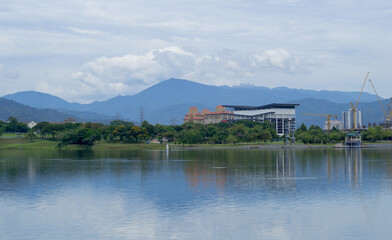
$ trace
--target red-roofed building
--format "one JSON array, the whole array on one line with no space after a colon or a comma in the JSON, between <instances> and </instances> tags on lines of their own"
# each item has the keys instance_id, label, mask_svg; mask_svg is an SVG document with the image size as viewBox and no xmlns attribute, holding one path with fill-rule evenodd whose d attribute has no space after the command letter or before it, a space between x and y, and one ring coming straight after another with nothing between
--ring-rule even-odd
<instances>
[{"instance_id":1,"label":"red-roofed building","mask_svg":"<svg viewBox=\"0 0 392 240\"><path fill-rule=\"evenodd\" d=\"M198 109L196 107L192 107L189 109L189 113L186 114L184 119L184 123L189 122L204 124L204 114L198 112Z\"/></svg>"},{"instance_id":2,"label":"red-roofed building","mask_svg":"<svg viewBox=\"0 0 392 240\"><path fill-rule=\"evenodd\" d=\"M196 107L192 107L189 109L189 113L186 114L184 119L184 123L189 122L204 124L210 124L222 122L226 122L229 120L233 120L234 118L233 113L229 111L226 111L225 106L224 108L221 104L215 108L215 112L212 112L207 109L202 110L202 111L203 112L199 113L197 108Z\"/></svg>"}]
</instances>

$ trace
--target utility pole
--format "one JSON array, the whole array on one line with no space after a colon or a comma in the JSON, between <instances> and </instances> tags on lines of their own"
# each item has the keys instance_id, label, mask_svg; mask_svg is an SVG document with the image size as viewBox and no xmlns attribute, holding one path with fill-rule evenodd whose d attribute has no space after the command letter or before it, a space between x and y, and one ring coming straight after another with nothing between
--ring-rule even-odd
<instances>
[{"instance_id":1,"label":"utility pole","mask_svg":"<svg viewBox=\"0 0 392 240\"><path fill-rule=\"evenodd\" d=\"M170 121L171 125L177 125L177 121L173 116Z\"/></svg>"}]
</instances>

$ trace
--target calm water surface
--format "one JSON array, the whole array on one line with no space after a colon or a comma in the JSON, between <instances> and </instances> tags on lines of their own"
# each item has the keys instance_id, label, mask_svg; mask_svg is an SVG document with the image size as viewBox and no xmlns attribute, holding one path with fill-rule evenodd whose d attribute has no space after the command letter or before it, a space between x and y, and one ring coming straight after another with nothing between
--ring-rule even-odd
<instances>
[{"instance_id":1,"label":"calm water surface","mask_svg":"<svg viewBox=\"0 0 392 240\"><path fill-rule=\"evenodd\" d=\"M280 149L228 149L171 151L169 155L164 151L33 151L0 151L0 239L297 239L392 239L392 148L346 150L342 149Z\"/></svg>"}]
</instances>

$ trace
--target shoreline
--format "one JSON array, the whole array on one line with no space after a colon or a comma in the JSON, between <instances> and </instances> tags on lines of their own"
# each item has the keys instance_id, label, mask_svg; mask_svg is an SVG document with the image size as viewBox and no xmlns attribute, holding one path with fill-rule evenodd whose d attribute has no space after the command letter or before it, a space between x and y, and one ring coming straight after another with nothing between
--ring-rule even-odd
<instances>
[{"instance_id":1,"label":"shoreline","mask_svg":"<svg viewBox=\"0 0 392 240\"><path fill-rule=\"evenodd\" d=\"M0 138L0 150L56 150L60 151L75 150L83 150L87 149L99 151L104 150L166 150L166 143L161 144L129 143L108 143L104 142L95 144L91 147L87 147L82 145L69 145L61 149L56 148L58 142L53 140L45 139L38 139L31 142L21 138L16 138L12 139L8 138ZM267 149L290 148L296 149L315 148L336 148L334 144L305 144L299 143L289 144L272 142L272 143L226 144L198 144L186 145L169 143L170 150L178 151L179 150L189 150L212 149ZM376 143L365 143L364 149L377 148L392 148L392 142L380 142ZM345 149L344 147L339 149Z\"/></svg>"}]
</instances>

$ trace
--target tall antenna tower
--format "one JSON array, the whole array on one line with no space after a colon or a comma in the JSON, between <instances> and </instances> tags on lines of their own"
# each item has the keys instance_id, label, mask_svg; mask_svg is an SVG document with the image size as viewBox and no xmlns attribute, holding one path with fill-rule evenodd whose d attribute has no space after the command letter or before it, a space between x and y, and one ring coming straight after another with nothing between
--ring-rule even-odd
<instances>
[{"instance_id":1,"label":"tall antenna tower","mask_svg":"<svg viewBox=\"0 0 392 240\"><path fill-rule=\"evenodd\" d=\"M173 116L170 121L171 125L177 125L177 121Z\"/></svg>"}]
</instances>

